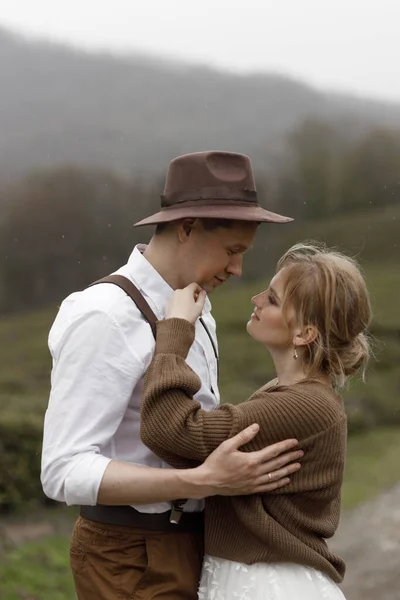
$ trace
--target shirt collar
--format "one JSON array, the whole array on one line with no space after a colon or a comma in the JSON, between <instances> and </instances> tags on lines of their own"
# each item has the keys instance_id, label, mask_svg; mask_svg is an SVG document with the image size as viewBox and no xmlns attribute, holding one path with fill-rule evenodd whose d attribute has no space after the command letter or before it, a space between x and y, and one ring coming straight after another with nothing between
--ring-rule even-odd
<instances>
[{"instance_id":1,"label":"shirt collar","mask_svg":"<svg viewBox=\"0 0 400 600\"><path fill-rule=\"evenodd\" d=\"M135 247L128 260L127 264L130 276L136 282L140 288L154 303L160 313L164 315L165 306L174 291L169 284L164 280L158 272L143 255L146 245L140 244ZM211 302L207 296L202 315L211 312Z\"/></svg>"}]
</instances>

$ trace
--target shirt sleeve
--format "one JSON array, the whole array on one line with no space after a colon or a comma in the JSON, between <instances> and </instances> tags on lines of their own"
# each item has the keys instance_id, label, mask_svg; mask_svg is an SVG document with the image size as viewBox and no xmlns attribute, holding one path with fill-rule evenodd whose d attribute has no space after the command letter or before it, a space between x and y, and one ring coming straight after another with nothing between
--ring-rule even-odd
<instances>
[{"instance_id":1,"label":"shirt sleeve","mask_svg":"<svg viewBox=\"0 0 400 600\"><path fill-rule=\"evenodd\" d=\"M57 345L57 349L53 364L50 399L44 422L41 481L45 494L51 498L71 504L96 505L99 487L106 468L111 459L102 455L102 448L108 444L122 421L135 386L144 373L144 368L139 357L134 354L117 322L106 313L96 310L84 314L68 326Z\"/></svg>"},{"instance_id":2,"label":"shirt sleeve","mask_svg":"<svg viewBox=\"0 0 400 600\"><path fill-rule=\"evenodd\" d=\"M203 461L219 444L253 423L258 423L262 429L252 442L244 446L243 450L258 450L270 444L289 438L297 438L300 442L318 434L338 421L338 412L316 394L306 394L300 385L297 390L285 388L271 392L261 390L252 396L249 401L236 405L225 404L213 411L202 411L200 404L192 400L200 384L198 377L184 361L194 337L194 327L183 319L168 319L157 324L157 339L155 355L145 377L141 415L141 433L144 443L164 460L171 461L171 456L194 460Z\"/></svg>"}]
</instances>

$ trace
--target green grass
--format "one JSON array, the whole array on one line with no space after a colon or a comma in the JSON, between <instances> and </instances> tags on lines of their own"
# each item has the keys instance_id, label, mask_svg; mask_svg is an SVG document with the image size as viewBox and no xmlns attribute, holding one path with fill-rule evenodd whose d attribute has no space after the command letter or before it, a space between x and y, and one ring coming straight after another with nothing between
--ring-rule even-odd
<instances>
[{"instance_id":1,"label":"green grass","mask_svg":"<svg viewBox=\"0 0 400 600\"><path fill-rule=\"evenodd\" d=\"M2 556L0 552L0 599L5 600L76 600L69 565L68 549L69 545L69 537L60 535L52 535L37 541L25 543L6 550ZM349 439L347 464L343 488L343 509L353 509L363 502L372 498L398 482L398 458L400 454L400 429L384 428L353 436ZM41 513L42 519L45 513Z\"/></svg>"},{"instance_id":2,"label":"green grass","mask_svg":"<svg viewBox=\"0 0 400 600\"><path fill-rule=\"evenodd\" d=\"M368 266L365 270L366 281L370 292L374 317L374 323L380 326L390 328L400 332L400 314L398 301L400 292L400 258L398 264L391 266L386 264L372 266Z\"/></svg>"},{"instance_id":3,"label":"green grass","mask_svg":"<svg viewBox=\"0 0 400 600\"><path fill-rule=\"evenodd\" d=\"M351 436L348 441L347 461L343 488L342 505L345 510L353 509L358 505L370 499L399 482L400 428L381 428Z\"/></svg>"},{"instance_id":4,"label":"green grass","mask_svg":"<svg viewBox=\"0 0 400 600\"><path fill-rule=\"evenodd\" d=\"M47 338L50 327L56 313L56 307L20 315L6 316L0 317L0 338L2 342L0 349L0 400L2 412L17 410L21 411L30 410L34 407L44 410L48 399L49 381L51 361L47 345Z\"/></svg>"},{"instance_id":5,"label":"green grass","mask_svg":"<svg viewBox=\"0 0 400 600\"><path fill-rule=\"evenodd\" d=\"M6 551L0 570L0 599L5 600L75 600L76 596L69 567L68 546L68 539L63 536L50 536L41 540L20 545Z\"/></svg>"}]
</instances>

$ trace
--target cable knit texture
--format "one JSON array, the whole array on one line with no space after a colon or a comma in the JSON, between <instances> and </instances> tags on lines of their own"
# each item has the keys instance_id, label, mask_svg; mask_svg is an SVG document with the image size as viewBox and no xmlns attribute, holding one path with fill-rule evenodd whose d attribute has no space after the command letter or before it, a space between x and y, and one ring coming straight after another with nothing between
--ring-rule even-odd
<instances>
[{"instance_id":1,"label":"cable knit texture","mask_svg":"<svg viewBox=\"0 0 400 600\"><path fill-rule=\"evenodd\" d=\"M270 444L289 438L297 438L305 453L300 471L291 476L291 482L285 487L268 494L229 497L217 496L206 499L205 538L206 554L248 564L259 562L275 563L280 562L301 564L325 572L336 582L342 581L345 570L344 562L329 551L325 540L333 535L338 525L340 514L340 494L345 460L347 432L345 411L341 397L329 387L317 382L298 383L290 386L268 385L255 392L247 401L237 405L224 404L215 411L205 412L193 398L200 386L199 378L184 361L196 334L194 326L182 319L168 319L157 323L157 339L154 357L145 377L141 415L141 433L144 443L164 460L176 468L186 468L198 465L222 442L254 422L261 426L257 437L241 449L248 451L259 450Z\"/></svg>"}]
</instances>

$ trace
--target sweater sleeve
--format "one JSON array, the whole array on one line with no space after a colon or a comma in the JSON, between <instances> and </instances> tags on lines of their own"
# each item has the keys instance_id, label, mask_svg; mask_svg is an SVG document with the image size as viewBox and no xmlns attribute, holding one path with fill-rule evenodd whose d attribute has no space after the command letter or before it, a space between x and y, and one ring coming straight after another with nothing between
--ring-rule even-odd
<instances>
[{"instance_id":1,"label":"sweater sleeve","mask_svg":"<svg viewBox=\"0 0 400 600\"><path fill-rule=\"evenodd\" d=\"M174 459L183 458L202 462L221 443L253 423L259 423L261 430L255 439L242 449L249 451L261 449L268 445L284 439L295 437L300 441L312 436L329 427L337 420L337 414L318 396L303 393L301 389L284 388L271 392L260 390L247 401L237 405L224 404L214 411L204 411L193 397L200 387L200 379L186 363L185 359L194 339L195 328L184 319L169 319L157 323L157 339L154 357L145 377L141 413L141 434L143 442L155 453L174 466L178 466Z\"/></svg>"}]
</instances>

